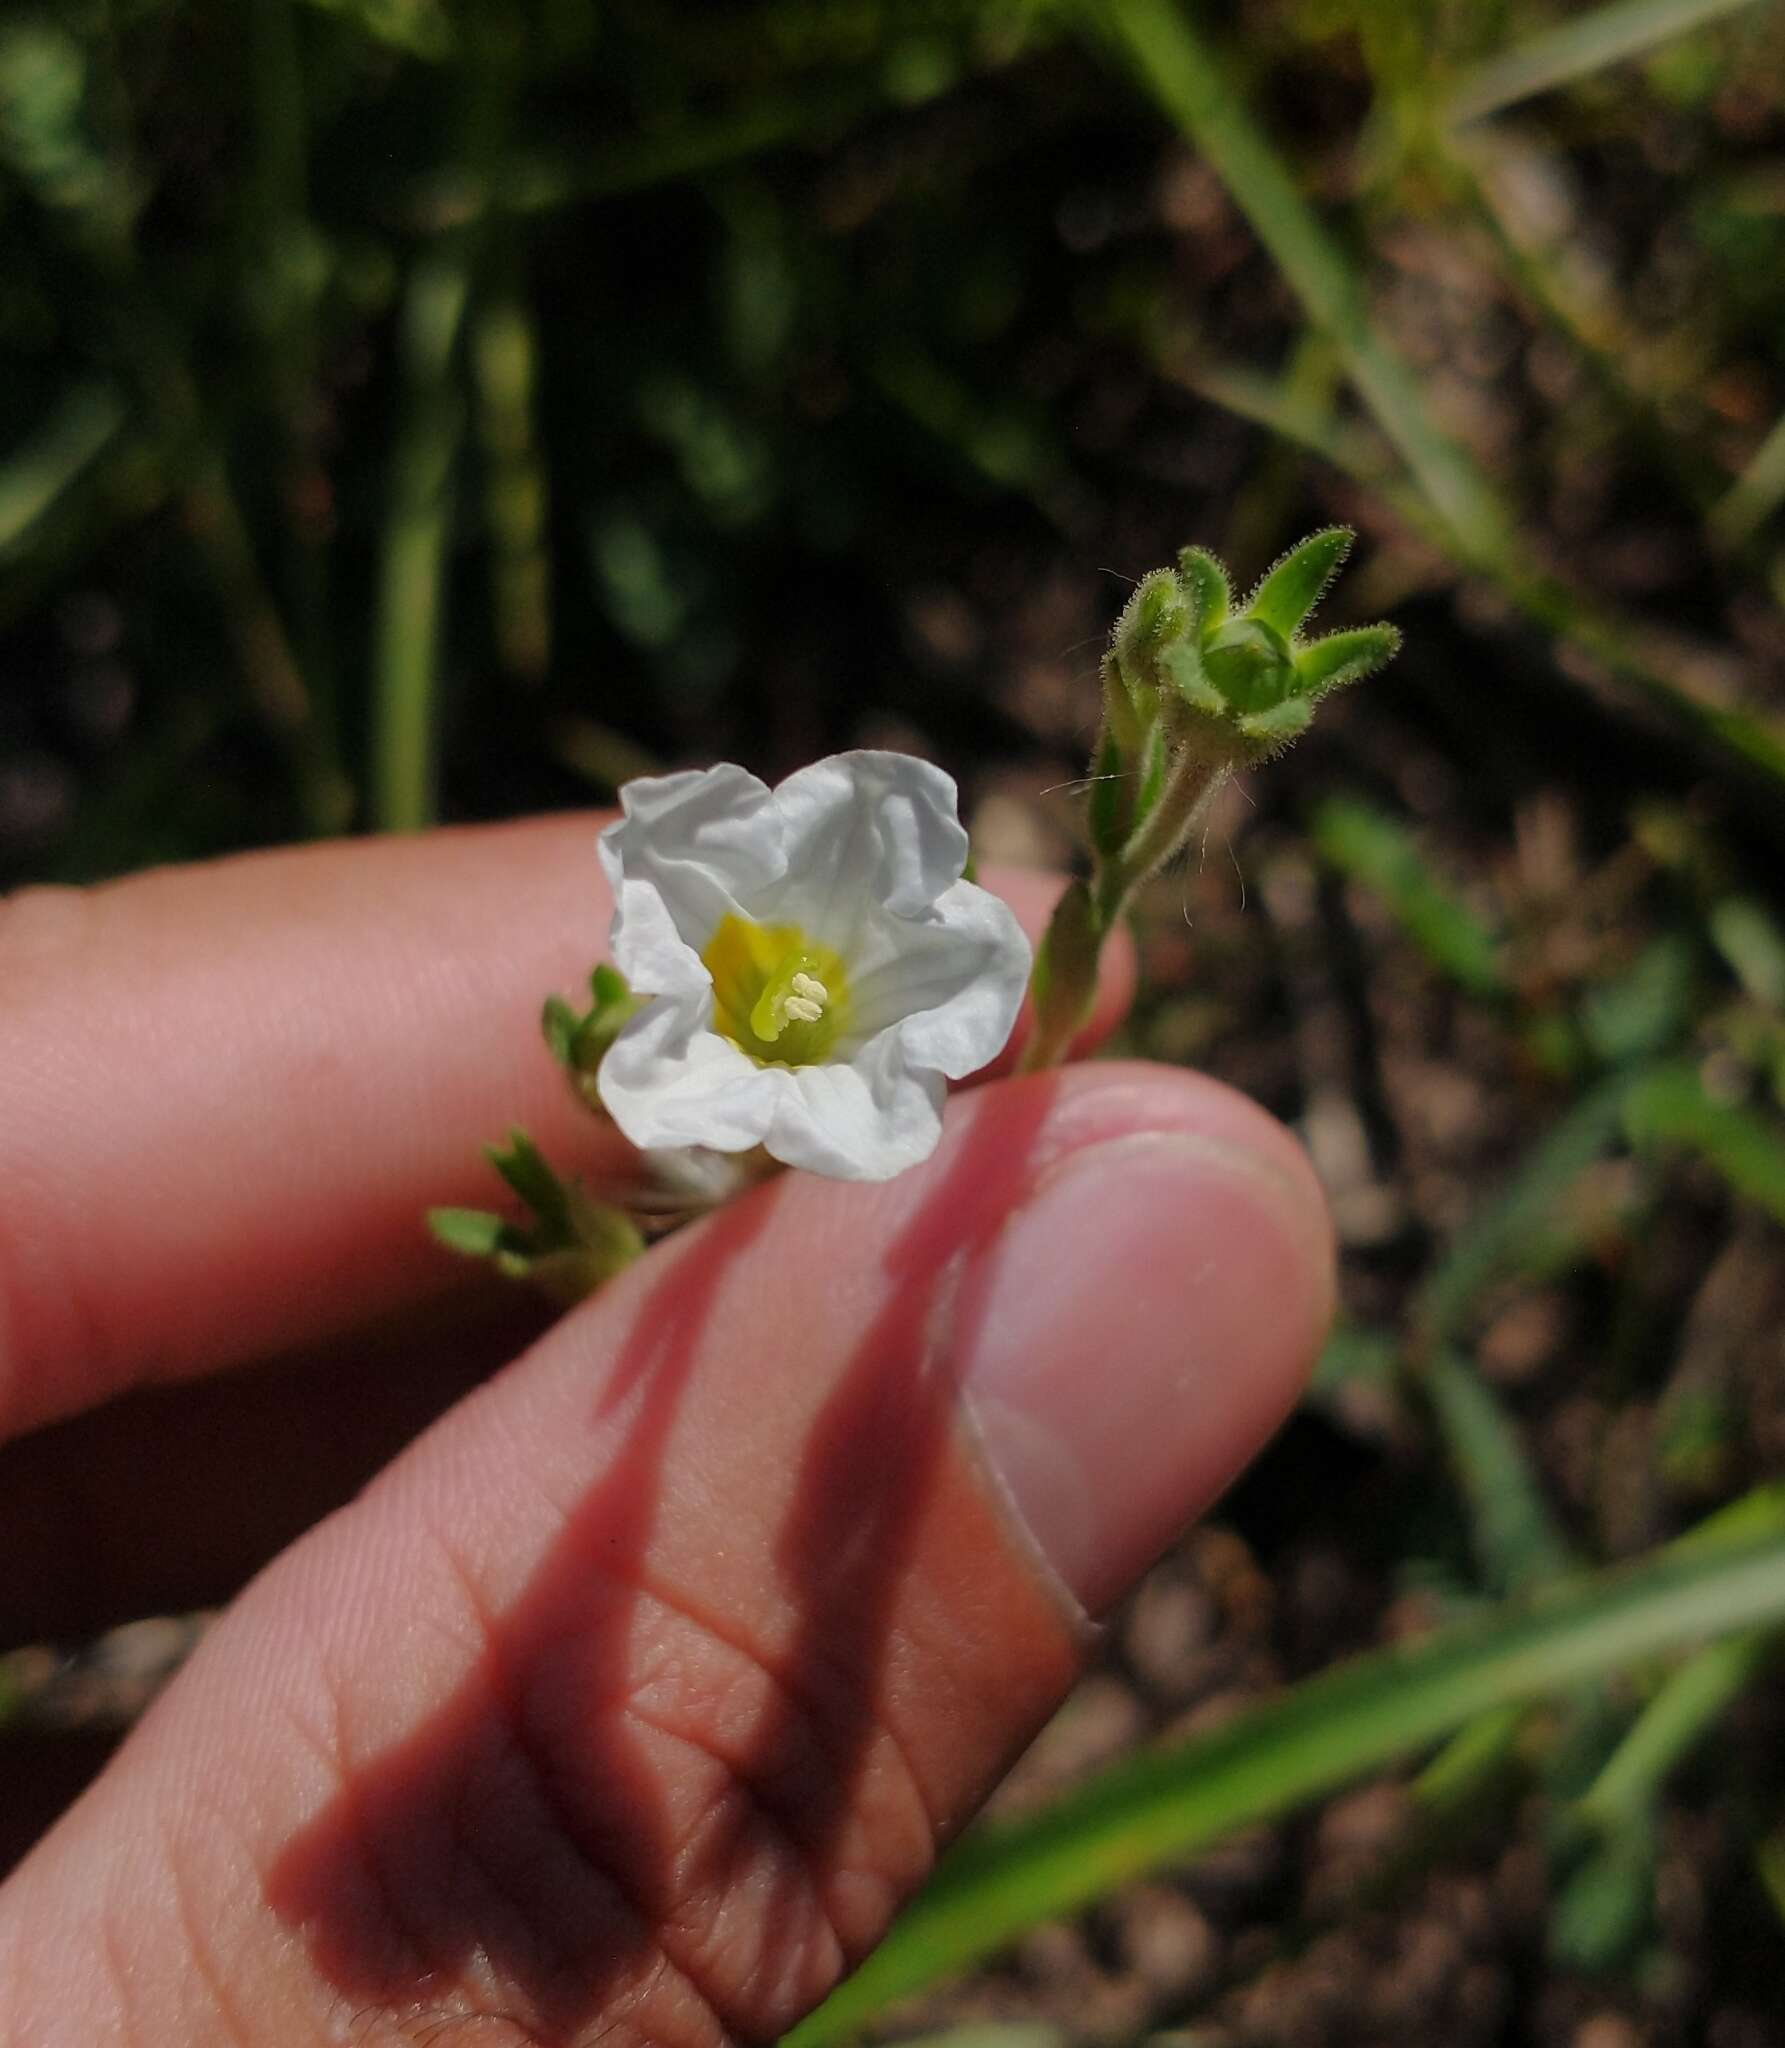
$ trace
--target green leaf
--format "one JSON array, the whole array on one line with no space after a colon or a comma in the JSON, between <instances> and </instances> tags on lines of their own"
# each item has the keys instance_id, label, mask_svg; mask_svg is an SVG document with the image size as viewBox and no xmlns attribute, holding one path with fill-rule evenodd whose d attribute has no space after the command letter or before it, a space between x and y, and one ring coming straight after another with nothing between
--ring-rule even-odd
<instances>
[{"instance_id":1,"label":"green leaf","mask_svg":"<svg viewBox=\"0 0 1785 2048\"><path fill-rule=\"evenodd\" d=\"M1287 640L1296 633L1332 581L1349 552L1356 535L1348 528L1336 527L1313 534L1282 557L1265 575L1245 607L1246 615L1270 625Z\"/></svg>"},{"instance_id":2,"label":"green leaf","mask_svg":"<svg viewBox=\"0 0 1785 2048\"><path fill-rule=\"evenodd\" d=\"M1400 649L1401 636L1397 628L1383 623L1331 633L1293 650L1297 694L1316 699L1358 681L1386 665Z\"/></svg>"},{"instance_id":3,"label":"green leaf","mask_svg":"<svg viewBox=\"0 0 1785 2048\"><path fill-rule=\"evenodd\" d=\"M1654 1057L1676 1042L1691 1016L1696 978L1694 946L1680 933L1664 933L1653 941L1623 973L1591 990L1580 1005L1580 1024L1587 1042L1606 1065L1613 1066Z\"/></svg>"},{"instance_id":4,"label":"green leaf","mask_svg":"<svg viewBox=\"0 0 1785 2048\"><path fill-rule=\"evenodd\" d=\"M1605 1971L1627 1960L1648 1926L1652 1911L1656 1866L1656 1845L1653 1828L1642 1818L1629 1820L1594 1841L1558 1891L1551 1906L1548 1935L1550 1952L1565 1966L1588 1971Z\"/></svg>"},{"instance_id":5,"label":"green leaf","mask_svg":"<svg viewBox=\"0 0 1785 2048\"><path fill-rule=\"evenodd\" d=\"M1640 1148L1663 1146L1680 1147L1700 1155L1736 1192L1785 1223L1785 1131L1753 1109L1711 1096L1696 1069L1682 1064L1650 1071L1629 1096L1624 1118L1631 1142Z\"/></svg>"},{"instance_id":6,"label":"green leaf","mask_svg":"<svg viewBox=\"0 0 1785 2048\"><path fill-rule=\"evenodd\" d=\"M1342 1664L1244 1713L1216 1730L1118 1765L1031 1818L978 1830L947 1855L927 1888L863 1967L787 2039L786 2048L824 2048L852 2038L889 2003L933 1984L1042 1921L1076 1910L1162 1864L1178 1862L1233 1831L1287 1813L1365 1774L1417 1753L1490 1708L1557 1693L1678 1646L1785 1619L1785 1487L1756 1495L1766 1534L1669 1549L1634 1569L1617 1569L1555 1586L1526 1603Z\"/></svg>"},{"instance_id":7,"label":"green leaf","mask_svg":"<svg viewBox=\"0 0 1785 2048\"><path fill-rule=\"evenodd\" d=\"M445 1247L465 1256L477 1258L493 1258L501 1245L509 1227L500 1216L487 1211L453 1207L435 1207L427 1212L427 1224L434 1238Z\"/></svg>"},{"instance_id":8,"label":"green leaf","mask_svg":"<svg viewBox=\"0 0 1785 2048\"><path fill-rule=\"evenodd\" d=\"M631 989L624 975L609 962L600 962L592 971L590 984L594 1007L603 1010L631 1004L633 1000Z\"/></svg>"},{"instance_id":9,"label":"green leaf","mask_svg":"<svg viewBox=\"0 0 1785 2048\"><path fill-rule=\"evenodd\" d=\"M1389 1332L1341 1321L1332 1328L1309 1382L1309 1394L1316 1399L1330 1396L1349 1386L1358 1385L1393 1393L1400 1378L1400 1345Z\"/></svg>"},{"instance_id":10,"label":"green leaf","mask_svg":"<svg viewBox=\"0 0 1785 2048\"><path fill-rule=\"evenodd\" d=\"M1785 1010L1785 934L1763 905L1750 897L1726 897L1714 904L1707 919L1711 938L1748 995L1772 1009Z\"/></svg>"},{"instance_id":11,"label":"green leaf","mask_svg":"<svg viewBox=\"0 0 1785 2048\"><path fill-rule=\"evenodd\" d=\"M561 1065L570 1068L574 1065L574 1045L580 1021L575 1012L563 998L554 994L546 998L542 1011L541 1029L548 1047Z\"/></svg>"},{"instance_id":12,"label":"green leaf","mask_svg":"<svg viewBox=\"0 0 1785 2048\"><path fill-rule=\"evenodd\" d=\"M1473 1540L1484 1579L1497 1592L1518 1592L1559 1577L1576 1562L1557 1524L1519 1436L1494 1393L1462 1356L1442 1348L1431 1359L1421 1377L1468 1503Z\"/></svg>"}]
</instances>

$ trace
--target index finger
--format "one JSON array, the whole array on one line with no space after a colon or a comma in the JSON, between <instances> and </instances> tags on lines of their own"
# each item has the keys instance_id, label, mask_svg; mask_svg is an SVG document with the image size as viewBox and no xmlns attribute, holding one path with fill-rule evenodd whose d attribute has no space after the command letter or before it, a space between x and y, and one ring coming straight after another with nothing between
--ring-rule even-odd
<instances>
[{"instance_id":1,"label":"index finger","mask_svg":"<svg viewBox=\"0 0 1785 2048\"><path fill-rule=\"evenodd\" d=\"M596 1177L623 1169L627 1151L612 1130L579 1110L537 1038L538 1005L548 991L575 989L602 951L611 907L592 852L599 816L572 815L387 840L296 848L145 875L98 889L29 891L0 906L0 1437L95 1403L131 1385L184 1378L326 1335L439 1285L452 1268L421 1228L427 1204L488 1200L492 1182L477 1147L519 1122L564 1166ZM1046 876L987 877L1036 930L1059 883Z\"/></svg>"}]
</instances>

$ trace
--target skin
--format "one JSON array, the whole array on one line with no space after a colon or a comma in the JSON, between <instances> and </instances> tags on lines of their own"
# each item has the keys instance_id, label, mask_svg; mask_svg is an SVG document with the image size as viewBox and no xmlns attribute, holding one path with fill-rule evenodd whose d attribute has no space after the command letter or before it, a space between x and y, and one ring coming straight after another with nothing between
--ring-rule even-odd
<instances>
[{"instance_id":1,"label":"skin","mask_svg":"<svg viewBox=\"0 0 1785 2048\"><path fill-rule=\"evenodd\" d=\"M1127 1063L976 1084L955 1096L937 1157L889 1184L846 1187L785 1175L668 1242L560 1321L466 1277L418 1227L427 1204L489 1199L478 1143L520 1121L556 1160L598 1178L626 1167L615 1137L575 1108L535 1040L540 996L579 986L607 917L585 817L253 857L0 905L0 1593L14 1634L67 1631L243 1592L104 1772L0 1888L0 2039L33 2043L713 2043L778 2035L858 1958L1073 1680L1096 1636L1091 1619L1234 1474L1294 1402L1330 1312L1330 1243L1318 1192L1295 1144L1251 1104L1199 1077ZM1115 951L1087 1038L1103 1036L1126 1003L1132 964ZM987 876L1036 931L1058 883Z\"/></svg>"}]
</instances>

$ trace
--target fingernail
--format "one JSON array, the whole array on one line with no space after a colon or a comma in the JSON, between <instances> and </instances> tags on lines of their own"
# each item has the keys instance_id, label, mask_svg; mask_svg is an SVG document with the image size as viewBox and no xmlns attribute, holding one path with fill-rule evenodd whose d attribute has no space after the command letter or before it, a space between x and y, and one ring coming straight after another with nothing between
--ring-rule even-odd
<instances>
[{"instance_id":1,"label":"fingernail","mask_svg":"<svg viewBox=\"0 0 1785 2048\"><path fill-rule=\"evenodd\" d=\"M1109 1605L1237 1473L1296 1399L1321 1343L1330 1311L1330 1242L1317 1195L1266 1158L1192 1134L1159 1132L1112 1139L1074 1154L1054 1170L983 1255L991 1262L963 1333L962 1391L986 1459L1041 1556L1090 1613Z\"/></svg>"}]
</instances>

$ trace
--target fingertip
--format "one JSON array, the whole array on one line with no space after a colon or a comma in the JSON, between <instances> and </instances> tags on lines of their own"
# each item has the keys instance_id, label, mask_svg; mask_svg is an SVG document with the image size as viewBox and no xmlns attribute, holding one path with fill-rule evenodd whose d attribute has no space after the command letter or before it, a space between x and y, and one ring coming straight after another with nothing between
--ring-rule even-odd
<instances>
[{"instance_id":1,"label":"fingertip","mask_svg":"<svg viewBox=\"0 0 1785 2048\"><path fill-rule=\"evenodd\" d=\"M1105 1608L1247 1463L1300 1397L1333 1310L1333 1237L1307 1157L1275 1119L1219 1084L1161 1069L1127 1066L1092 1070L1103 1083L1080 1090L1059 1133L1064 1142L987 1255L990 1277L963 1368L963 1390L985 1457L1023 1526L1054 1572L1091 1613Z\"/></svg>"}]
</instances>

